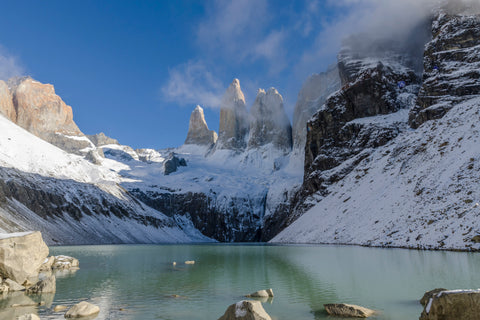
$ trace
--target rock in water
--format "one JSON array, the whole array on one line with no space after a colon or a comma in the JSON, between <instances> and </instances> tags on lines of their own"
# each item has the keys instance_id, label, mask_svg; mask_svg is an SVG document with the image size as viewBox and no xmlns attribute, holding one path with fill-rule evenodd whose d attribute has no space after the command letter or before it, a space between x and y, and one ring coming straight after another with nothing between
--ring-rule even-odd
<instances>
[{"instance_id":1,"label":"rock in water","mask_svg":"<svg viewBox=\"0 0 480 320\"><path fill-rule=\"evenodd\" d=\"M203 109L197 105L191 115L189 123L189 127L187 137L184 144L206 145L208 146L216 143L218 137L216 132L212 130L209 130L208 126L206 122Z\"/></svg>"},{"instance_id":2,"label":"rock in water","mask_svg":"<svg viewBox=\"0 0 480 320\"><path fill-rule=\"evenodd\" d=\"M349 317L366 318L371 316L376 312L367 308L355 305L347 304L325 304L324 306L328 314L330 315L342 317Z\"/></svg>"},{"instance_id":3,"label":"rock in water","mask_svg":"<svg viewBox=\"0 0 480 320\"><path fill-rule=\"evenodd\" d=\"M0 275L4 278L8 278L13 280L18 283L23 284L29 277L38 275L39 268L43 263L48 255L49 250L42 238L41 232L30 232L14 234L0 234Z\"/></svg>"},{"instance_id":4,"label":"rock in water","mask_svg":"<svg viewBox=\"0 0 480 320\"><path fill-rule=\"evenodd\" d=\"M252 293L248 295L245 296L247 297L256 297L260 298L267 297L272 297L274 296L273 291L272 289L269 289L265 290L260 290L256 292Z\"/></svg>"},{"instance_id":5,"label":"rock in water","mask_svg":"<svg viewBox=\"0 0 480 320\"><path fill-rule=\"evenodd\" d=\"M13 93L13 103L17 112L16 123L23 128L50 143L68 152L80 153L81 148L82 149L94 146L80 130L73 120L73 115L72 108L65 103L55 92L53 85L49 84L43 84L28 77L14 79L9 81L10 88Z\"/></svg>"},{"instance_id":6,"label":"rock in water","mask_svg":"<svg viewBox=\"0 0 480 320\"><path fill-rule=\"evenodd\" d=\"M261 302L257 301L244 300L231 305L227 309L224 315L217 320L271 320L271 318L265 311L262 306Z\"/></svg>"},{"instance_id":7,"label":"rock in water","mask_svg":"<svg viewBox=\"0 0 480 320\"><path fill-rule=\"evenodd\" d=\"M54 275L51 276L43 280L38 281L35 285L27 289L26 292L28 294L32 294L51 293L55 293L56 291L56 279Z\"/></svg>"},{"instance_id":8,"label":"rock in water","mask_svg":"<svg viewBox=\"0 0 480 320\"><path fill-rule=\"evenodd\" d=\"M450 290L446 291L442 291L432 296L426 305L420 317L420 320L475 320L479 319L480 311L480 290Z\"/></svg>"},{"instance_id":9,"label":"rock in water","mask_svg":"<svg viewBox=\"0 0 480 320\"><path fill-rule=\"evenodd\" d=\"M419 301L421 305L425 307L431 298L436 294L442 291L447 291L447 289L441 288L437 288L435 289L434 289L425 293L423 297Z\"/></svg>"},{"instance_id":10,"label":"rock in water","mask_svg":"<svg viewBox=\"0 0 480 320\"><path fill-rule=\"evenodd\" d=\"M244 95L240 87L240 83L238 79L234 79L227 90L221 102L220 117L219 132L217 144L217 148L222 149L231 149L236 150L246 148L246 136L248 133L249 126L248 115L246 108Z\"/></svg>"},{"instance_id":11,"label":"rock in water","mask_svg":"<svg viewBox=\"0 0 480 320\"><path fill-rule=\"evenodd\" d=\"M39 270L41 272L48 272L52 270L52 266L55 261L55 257L53 256L51 256L47 258L41 266Z\"/></svg>"},{"instance_id":12,"label":"rock in water","mask_svg":"<svg viewBox=\"0 0 480 320\"><path fill-rule=\"evenodd\" d=\"M8 86L4 81L0 80L0 113L7 117L9 119L14 122L16 122L16 111L13 104L13 98Z\"/></svg>"},{"instance_id":13,"label":"rock in water","mask_svg":"<svg viewBox=\"0 0 480 320\"><path fill-rule=\"evenodd\" d=\"M480 94L480 14L467 4L459 1L452 7L446 6L437 12L432 24L432 31L433 39L425 46L423 83L418 97L417 104L409 113L409 123L412 128L416 128L426 121L440 118L455 105Z\"/></svg>"},{"instance_id":14,"label":"rock in water","mask_svg":"<svg viewBox=\"0 0 480 320\"><path fill-rule=\"evenodd\" d=\"M60 256L55 256L55 259L53 264L52 265L52 269L65 270L74 269L78 269L79 267L79 260L75 258L68 256L62 255L58 255Z\"/></svg>"},{"instance_id":15,"label":"rock in water","mask_svg":"<svg viewBox=\"0 0 480 320\"><path fill-rule=\"evenodd\" d=\"M252 121L250 125L250 131L248 143L248 148L256 148L270 143L277 148L287 152L291 150L292 144L292 129L288 118L285 112L282 97L275 88L271 88L266 92L262 89L258 90L257 96L251 110Z\"/></svg>"},{"instance_id":16,"label":"rock in water","mask_svg":"<svg viewBox=\"0 0 480 320\"><path fill-rule=\"evenodd\" d=\"M100 312L100 308L97 306L92 304L85 301L83 301L79 303L70 308L65 314L65 318L74 318L92 316Z\"/></svg>"}]
</instances>

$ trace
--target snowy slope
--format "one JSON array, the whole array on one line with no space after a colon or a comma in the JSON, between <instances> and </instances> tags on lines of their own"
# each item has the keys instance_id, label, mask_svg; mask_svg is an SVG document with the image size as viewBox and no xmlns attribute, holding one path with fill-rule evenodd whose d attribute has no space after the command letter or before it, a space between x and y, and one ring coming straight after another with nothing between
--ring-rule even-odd
<instances>
[{"instance_id":1,"label":"snowy slope","mask_svg":"<svg viewBox=\"0 0 480 320\"><path fill-rule=\"evenodd\" d=\"M378 149L345 178L330 187L329 194L324 197L317 195L318 203L291 225L275 237L271 242L288 243L330 243L421 248L459 249L466 250L480 248L473 238L480 233L480 98L475 98L456 106L448 112L444 118L426 123L416 130L406 131L388 144Z\"/></svg>"},{"instance_id":2,"label":"snowy slope","mask_svg":"<svg viewBox=\"0 0 480 320\"><path fill-rule=\"evenodd\" d=\"M82 157L67 153L24 130L0 115L0 222L0 232L15 232L29 230L41 230L47 242L64 244L89 243L176 242L209 241L186 221L176 221L134 199L118 184L123 181L129 181L108 168L92 164Z\"/></svg>"}]
</instances>

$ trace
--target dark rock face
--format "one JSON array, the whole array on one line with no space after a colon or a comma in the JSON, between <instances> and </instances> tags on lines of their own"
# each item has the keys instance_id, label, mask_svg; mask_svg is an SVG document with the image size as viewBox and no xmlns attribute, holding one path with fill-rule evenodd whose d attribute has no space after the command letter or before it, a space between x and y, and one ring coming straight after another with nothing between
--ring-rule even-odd
<instances>
[{"instance_id":1,"label":"dark rock face","mask_svg":"<svg viewBox=\"0 0 480 320\"><path fill-rule=\"evenodd\" d=\"M164 162L164 174L167 175L177 171L178 167L183 166L187 166L186 160L183 158L179 158L174 154L172 153L168 159Z\"/></svg>"},{"instance_id":2,"label":"dark rock face","mask_svg":"<svg viewBox=\"0 0 480 320\"><path fill-rule=\"evenodd\" d=\"M262 219L265 205L266 197L246 199L244 198L230 198L227 203L223 203L214 193L177 193L172 190L163 192L153 191L143 191L139 189L131 189L130 192L137 198L149 206L171 217L181 216L191 220L193 224L202 234L222 242L243 242L260 241L262 229Z\"/></svg>"},{"instance_id":3,"label":"dark rock face","mask_svg":"<svg viewBox=\"0 0 480 320\"><path fill-rule=\"evenodd\" d=\"M456 104L480 94L480 15L469 14L469 11L458 11L458 7L446 7L437 14L433 20L432 27L433 39L427 44L424 55L424 69L423 84L420 90L416 106L411 111L409 117L409 123L412 128L416 128L426 121L440 118Z\"/></svg>"}]
</instances>

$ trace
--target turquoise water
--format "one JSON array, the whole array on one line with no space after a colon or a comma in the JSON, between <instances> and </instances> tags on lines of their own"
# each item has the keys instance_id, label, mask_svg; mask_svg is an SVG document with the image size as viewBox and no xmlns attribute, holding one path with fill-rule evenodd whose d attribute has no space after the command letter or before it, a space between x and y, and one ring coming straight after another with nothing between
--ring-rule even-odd
<instances>
[{"instance_id":1,"label":"turquoise water","mask_svg":"<svg viewBox=\"0 0 480 320\"><path fill-rule=\"evenodd\" d=\"M276 297L263 303L264 309L275 319L328 319L323 310L323 304L339 302L359 304L382 312L375 319L418 319L422 309L418 301L425 291L438 287L454 288L480 288L480 255L471 253L420 251L397 249L384 249L349 246L285 246L212 244L214 245L128 245L57 247L51 248L52 255L64 254L76 257L80 260L80 269L76 273L57 274L57 291L54 296L34 297L34 301L43 300L47 305L36 308L41 319L63 319L63 312L53 313L53 307L58 304L71 305L85 299L100 306L101 311L96 319L218 319L229 305L243 299L243 295L265 288L273 288ZM0 302L0 307L5 309L12 300ZM195 265L184 265L184 260L196 260Z\"/></svg>"}]
</instances>

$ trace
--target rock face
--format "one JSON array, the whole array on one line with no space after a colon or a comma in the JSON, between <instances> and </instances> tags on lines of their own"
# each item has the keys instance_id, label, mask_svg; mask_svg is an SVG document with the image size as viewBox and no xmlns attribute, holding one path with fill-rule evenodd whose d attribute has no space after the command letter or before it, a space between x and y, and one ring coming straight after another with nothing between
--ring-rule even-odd
<instances>
[{"instance_id":1,"label":"rock face","mask_svg":"<svg viewBox=\"0 0 480 320\"><path fill-rule=\"evenodd\" d=\"M13 102L16 112L16 124L22 127L28 131L45 140L68 152L79 153L79 150L93 146L91 142L87 139L74 122L72 108L65 103L55 92L53 85L47 84L43 84L28 77L9 80L10 89L13 93Z\"/></svg>"},{"instance_id":2,"label":"rock face","mask_svg":"<svg viewBox=\"0 0 480 320\"><path fill-rule=\"evenodd\" d=\"M17 291L21 291L25 290L25 287L10 279L6 279L4 282L4 284L8 286L8 291L11 292Z\"/></svg>"},{"instance_id":3,"label":"rock face","mask_svg":"<svg viewBox=\"0 0 480 320\"><path fill-rule=\"evenodd\" d=\"M32 313L30 314L26 314L19 317L18 316L18 320L40 320L40 318L36 315Z\"/></svg>"},{"instance_id":4,"label":"rock face","mask_svg":"<svg viewBox=\"0 0 480 320\"><path fill-rule=\"evenodd\" d=\"M430 298L421 315L419 320L475 320L479 318L480 310L480 290L453 290L449 291L442 291L434 295Z\"/></svg>"},{"instance_id":5,"label":"rock face","mask_svg":"<svg viewBox=\"0 0 480 320\"><path fill-rule=\"evenodd\" d=\"M229 306L224 315L217 320L271 320L271 318L265 311L260 301L244 301L246 300L235 303Z\"/></svg>"},{"instance_id":6,"label":"rock face","mask_svg":"<svg viewBox=\"0 0 480 320\"><path fill-rule=\"evenodd\" d=\"M419 301L421 305L425 307L428 303L430 299L431 298L438 293L442 291L447 291L447 289L443 288L437 288L435 289L434 289L425 293L423 297Z\"/></svg>"},{"instance_id":7,"label":"rock face","mask_svg":"<svg viewBox=\"0 0 480 320\"><path fill-rule=\"evenodd\" d=\"M37 232L25 233L14 236L0 237L0 276L11 279L18 283L23 284L29 277L38 275L39 268L45 260L48 255L49 250L42 238L41 232Z\"/></svg>"},{"instance_id":8,"label":"rock face","mask_svg":"<svg viewBox=\"0 0 480 320\"><path fill-rule=\"evenodd\" d=\"M366 318L371 316L375 314L375 311L360 306L348 304L325 304L324 306L328 314L334 316L343 317L347 317Z\"/></svg>"},{"instance_id":9,"label":"rock face","mask_svg":"<svg viewBox=\"0 0 480 320\"><path fill-rule=\"evenodd\" d=\"M217 148L222 149L227 149L240 150L246 148L246 135L248 134L249 124L248 115L245 104L245 100L243 92L241 90L239 79L234 79L224 95L221 103L220 116L219 132L217 144Z\"/></svg>"},{"instance_id":10,"label":"rock face","mask_svg":"<svg viewBox=\"0 0 480 320\"><path fill-rule=\"evenodd\" d=\"M480 14L468 6L464 7L460 6L460 1L452 7L445 7L436 14L432 24L433 39L427 44L424 55L424 67L423 84L418 96L417 105L410 111L409 123L412 128L416 128L426 121L440 118L456 104L480 94Z\"/></svg>"},{"instance_id":11,"label":"rock face","mask_svg":"<svg viewBox=\"0 0 480 320\"><path fill-rule=\"evenodd\" d=\"M191 115L189 123L189 127L187 137L184 144L206 145L208 146L216 143L218 137L216 132L212 130L209 130L208 126L206 122L203 109L197 105Z\"/></svg>"},{"instance_id":12,"label":"rock face","mask_svg":"<svg viewBox=\"0 0 480 320\"><path fill-rule=\"evenodd\" d=\"M38 281L35 285L27 289L26 292L28 294L32 294L51 293L55 293L56 291L56 279L54 275L51 276L43 280Z\"/></svg>"},{"instance_id":13,"label":"rock face","mask_svg":"<svg viewBox=\"0 0 480 320\"><path fill-rule=\"evenodd\" d=\"M169 157L164 163L164 174L167 175L177 171L178 167L183 166L187 166L187 164L184 158L179 158L174 154L172 153Z\"/></svg>"},{"instance_id":14,"label":"rock face","mask_svg":"<svg viewBox=\"0 0 480 320\"><path fill-rule=\"evenodd\" d=\"M87 137L96 147L100 147L106 145L115 144L119 145L119 142L115 139L111 138L107 136L102 132L99 133L94 135L87 135Z\"/></svg>"},{"instance_id":15,"label":"rock face","mask_svg":"<svg viewBox=\"0 0 480 320\"><path fill-rule=\"evenodd\" d=\"M292 144L292 130L289 119L285 113L282 97L275 88L271 88L266 92L259 88L256 99L250 111L252 119L250 126L250 131L248 143L248 148L256 148L270 143L275 147L283 150L287 152L291 150Z\"/></svg>"},{"instance_id":16,"label":"rock face","mask_svg":"<svg viewBox=\"0 0 480 320\"><path fill-rule=\"evenodd\" d=\"M13 98L8 86L4 81L0 80L0 113L7 117L9 119L14 122L16 122L16 111L13 104Z\"/></svg>"},{"instance_id":17,"label":"rock face","mask_svg":"<svg viewBox=\"0 0 480 320\"><path fill-rule=\"evenodd\" d=\"M92 316L99 313L101 309L97 306L92 304L85 301L83 301L79 303L70 308L65 314L65 318L75 318Z\"/></svg>"},{"instance_id":18,"label":"rock face","mask_svg":"<svg viewBox=\"0 0 480 320\"><path fill-rule=\"evenodd\" d=\"M336 64L329 68L326 72L318 74L314 74L307 79L303 85L298 95L297 101L295 106L293 118L293 148L302 152L304 152L307 132L307 121L311 119L314 114L322 107L329 95L338 90L341 86L338 68Z\"/></svg>"}]
</instances>

